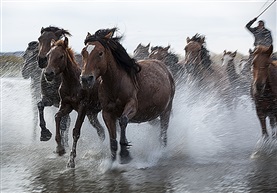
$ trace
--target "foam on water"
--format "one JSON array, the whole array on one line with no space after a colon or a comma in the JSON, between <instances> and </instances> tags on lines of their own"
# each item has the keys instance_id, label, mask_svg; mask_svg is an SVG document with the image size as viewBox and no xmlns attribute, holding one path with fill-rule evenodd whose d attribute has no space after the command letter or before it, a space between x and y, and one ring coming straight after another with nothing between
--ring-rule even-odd
<instances>
[{"instance_id":1,"label":"foam on water","mask_svg":"<svg viewBox=\"0 0 277 193\"><path fill-rule=\"evenodd\" d=\"M101 174L113 169L122 170L129 168L142 169L158 165L160 159L172 159L176 157L187 157L197 162L209 162L216 159L216 155L222 152L227 151L239 150L243 148L254 149L260 135L260 126L253 107L251 100L248 96L242 97L239 104L236 109L230 110L219 99L213 92L200 92L196 87L192 87L188 85L178 85L174 101L172 114L168 131L168 146L164 149L160 148L159 140L160 130L159 128L148 123L134 124L128 124L126 136L131 143L130 153L133 159L129 164L122 166L117 162L112 164L109 159L110 155L108 132L106 130L106 140L102 143L99 139L94 128L89 123L87 118L83 125L77 149L76 167L82 167L91 166ZM2 123L1 127L2 137L2 144L12 141L20 144L25 143L35 143L31 148L44 148L38 153L46 159L59 159L59 157L51 156L55 149L56 143L54 139L55 130L54 117L57 108L51 107L45 107L45 117L48 128L52 131L53 135L51 140L47 142L39 142L40 129L38 125L35 125L36 131L32 129L33 119L31 99L29 87L29 80L1 78L2 92L1 98L2 108ZM69 148L63 159L69 158L69 154L72 143L72 131L76 118L76 113L71 113L71 124L69 134ZM104 125L102 117L99 113L100 122ZM33 141L33 132L38 133ZM48 151L45 155L42 151Z\"/></svg>"}]
</instances>

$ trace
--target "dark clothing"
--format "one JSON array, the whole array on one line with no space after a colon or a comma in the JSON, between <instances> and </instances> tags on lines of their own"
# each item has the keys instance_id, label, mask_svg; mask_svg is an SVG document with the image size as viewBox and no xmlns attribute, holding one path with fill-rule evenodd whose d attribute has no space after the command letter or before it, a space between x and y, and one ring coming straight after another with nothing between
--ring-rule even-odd
<instances>
[{"instance_id":1,"label":"dark clothing","mask_svg":"<svg viewBox=\"0 0 277 193\"><path fill-rule=\"evenodd\" d=\"M255 40L254 42L254 46L261 45L263 45L269 47L271 45L272 45L273 40L272 39L271 33L268 29L264 28L264 27L260 29L261 28L256 27L252 28L251 26L256 20L256 18L247 23L246 27L254 36Z\"/></svg>"}]
</instances>

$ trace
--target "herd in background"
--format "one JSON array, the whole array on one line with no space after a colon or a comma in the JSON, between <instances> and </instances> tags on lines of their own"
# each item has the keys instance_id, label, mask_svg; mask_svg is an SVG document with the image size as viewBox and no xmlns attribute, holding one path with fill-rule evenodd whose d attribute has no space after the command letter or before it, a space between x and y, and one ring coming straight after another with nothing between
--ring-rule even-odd
<instances>
[{"instance_id":1,"label":"herd in background","mask_svg":"<svg viewBox=\"0 0 277 193\"><path fill-rule=\"evenodd\" d=\"M206 47L205 36L197 34L192 37L187 39L187 45L185 45L185 56L181 57L170 51L170 46L163 47L161 46L150 46L150 43L144 46L140 43L135 50L132 57L137 61L143 60L154 59L162 61L168 68L171 72L175 82L176 86L180 86L184 85L197 87L199 91L207 91L216 94L230 108L234 108L236 99L243 95L250 95L250 89L252 81L252 62L254 53L250 48L248 58L244 58L236 65L235 60L238 51L228 51L224 50L222 54L222 59L220 63L214 61ZM34 112L39 114L39 124L41 128L41 141L47 141L51 138L52 134L49 129L47 129L43 111L46 106L51 106L60 107L61 101L59 90L61 88L62 76L55 76L49 72L45 71L47 64L47 59L51 46L52 38L56 41L65 38L68 42L69 31L50 26L41 29L41 35L39 38L39 42L35 41L30 42L23 56L25 61L22 70L22 75L24 79L31 78L31 90L34 103L39 109ZM56 126L60 128L61 133L56 133L57 149L57 153L64 154L64 146L67 146L68 135L67 132L69 127L70 119L69 113L65 113L60 115L56 114L55 118L56 122ZM101 111L101 107L87 114L90 122L97 129L100 139L104 140L103 128L98 121L97 114ZM74 57L79 67L78 73L80 77L83 64L81 55L75 53ZM80 87L80 80L78 76L74 83ZM79 108L77 104L71 108L76 110ZM48 46L42 48L42 42ZM99 107L100 103L95 105ZM79 105L82 101L78 101ZM51 84L49 81L51 78Z\"/></svg>"}]
</instances>

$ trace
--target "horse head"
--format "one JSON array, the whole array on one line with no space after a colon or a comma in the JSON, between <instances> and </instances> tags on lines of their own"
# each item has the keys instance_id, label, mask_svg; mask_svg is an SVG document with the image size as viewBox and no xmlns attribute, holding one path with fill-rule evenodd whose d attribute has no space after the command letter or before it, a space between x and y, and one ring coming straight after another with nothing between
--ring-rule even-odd
<instances>
[{"instance_id":1,"label":"horse head","mask_svg":"<svg viewBox=\"0 0 277 193\"><path fill-rule=\"evenodd\" d=\"M269 65L271 64L275 65L270 57L272 53L273 49L273 46L268 47L260 45L256 47L253 54L254 58L253 59L253 87L254 91L253 94L263 94L264 91L268 80L269 72Z\"/></svg>"},{"instance_id":2,"label":"horse head","mask_svg":"<svg viewBox=\"0 0 277 193\"><path fill-rule=\"evenodd\" d=\"M72 61L73 61L74 54L73 53L71 49L71 48L68 47L68 39L66 36L65 39L56 41L53 39L51 42L51 48L47 55L47 67L45 68L44 75L48 81L52 81L56 75L60 74L61 73L65 70L67 63L68 59Z\"/></svg>"},{"instance_id":3,"label":"horse head","mask_svg":"<svg viewBox=\"0 0 277 193\"><path fill-rule=\"evenodd\" d=\"M121 69L127 72L134 81L135 79L135 74L140 71L141 67L136 63L134 59L130 58L130 57L124 48L120 43L122 36L118 37L112 37L117 29L116 27L111 29L102 29L97 31L94 35L88 34L84 42L86 46L82 49L83 63L83 67L81 75L81 83L83 87L88 88L92 87L95 81L99 76L103 76L106 74L108 67L112 69L115 65L119 65Z\"/></svg>"},{"instance_id":4,"label":"horse head","mask_svg":"<svg viewBox=\"0 0 277 193\"><path fill-rule=\"evenodd\" d=\"M169 53L168 51L170 47L170 45L169 45L166 47L159 46L151 47L151 52L149 56L149 58L153 59L162 60L165 58L166 58L166 57Z\"/></svg>"},{"instance_id":5,"label":"horse head","mask_svg":"<svg viewBox=\"0 0 277 193\"><path fill-rule=\"evenodd\" d=\"M66 30L51 26L50 27L44 28L42 26L40 38L38 38L39 44L38 63L39 67L41 68L45 68L47 65L47 60L46 56L48 52L51 48L51 41L54 40L56 41L67 35L70 36L72 35Z\"/></svg>"},{"instance_id":6,"label":"horse head","mask_svg":"<svg viewBox=\"0 0 277 193\"><path fill-rule=\"evenodd\" d=\"M224 50L223 53L223 55L221 59L222 61L222 66L224 69L225 70L227 69L228 65L228 64L232 64L232 62L234 66L234 60L236 56L237 52L238 51L233 52Z\"/></svg>"},{"instance_id":7,"label":"horse head","mask_svg":"<svg viewBox=\"0 0 277 193\"><path fill-rule=\"evenodd\" d=\"M145 46L140 43L134 51L134 58L138 60L140 60L148 58L149 54L149 52L150 42L149 44Z\"/></svg>"}]
</instances>

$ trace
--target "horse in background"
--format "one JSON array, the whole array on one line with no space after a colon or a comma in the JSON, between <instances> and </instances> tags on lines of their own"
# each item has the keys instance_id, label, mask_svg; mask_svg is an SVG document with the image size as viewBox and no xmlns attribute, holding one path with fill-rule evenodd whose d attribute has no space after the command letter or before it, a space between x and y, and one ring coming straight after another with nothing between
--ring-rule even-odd
<instances>
[{"instance_id":1,"label":"horse in background","mask_svg":"<svg viewBox=\"0 0 277 193\"><path fill-rule=\"evenodd\" d=\"M137 60L144 60L149 58L149 52L150 42L149 44L145 46L140 43L134 51L134 53L133 58Z\"/></svg>"},{"instance_id":2,"label":"horse in background","mask_svg":"<svg viewBox=\"0 0 277 193\"><path fill-rule=\"evenodd\" d=\"M244 59L241 59L238 66L239 70L238 68L238 73L248 79L248 78L252 78L252 63L254 56L254 51L251 49L249 49L249 53L248 58Z\"/></svg>"},{"instance_id":3,"label":"horse in background","mask_svg":"<svg viewBox=\"0 0 277 193\"><path fill-rule=\"evenodd\" d=\"M28 46L23 55L24 62L23 66L21 70L22 77L25 79L31 79L31 83L30 85L32 98L35 105L35 107L37 103L40 99L41 88L40 87L40 79L42 70L38 67L38 63L37 60L39 43L36 41L32 41L28 43ZM36 109L37 111L37 106Z\"/></svg>"},{"instance_id":4,"label":"horse in background","mask_svg":"<svg viewBox=\"0 0 277 193\"><path fill-rule=\"evenodd\" d=\"M152 59L156 59L161 61L164 62L171 72L172 73L175 80L177 79L180 71L180 68L177 64L179 60L177 55L169 51L170 47L170 45L169 45L166 47L159 46L151 47L151 51L149 55L149 58Z\"/></svg>"},{"instance_id":5,"label":"horse in background","mask_svg":"<svg viewBox=\"0 0 277 193\"><path fill-rule=\"evenodd\" d=\"M262 131L262 135L267 138L269 136L266 125L266 118L269 117L270 119L270 124L272 128L271 136L276 138L277 132L276 128L277 112L277 61L273 62L273 61L270 57L273 50L273 46L267 47L259 45L255 48L254 52L253 65L253 79L251 87L251 91L252 97L255 103L256 108L256 112L260 122Z\"/></svg>"},{"instance_id":6,"label":"horse in background","mask_svg":"<svg viewBox=\"0 0 277 193\"><path fill-rule=\"evenodd\" d=\"M162 146L166 146L167 142L167 134L175 89L175 84L172 75L163 62L156 60L140 60L137 62L130 57L119 41L122 37L112 37L117 29L110 29L98 30L94 35L88 34L85 40L85 46L82 53L84 61L84 67L82 71L81 78L83 86L90 87L94 84L96 79L101 76L102 82L99 88L99 96L102 107L102 113L104 120L109 132L110 138L111 157L114 162L116 157L118 146L116 138L116 120L118 119L121 130L120 141L121 150L120 151L121 163L127 163L132 159L127 149L130 145L126 137L126 127L129 122L139 123L149 121L160 117L161 128L160 141ZM75 161L73 157L71 161Z\"/></svg>"},{"instance_id":7,"label":"horse in background","mask_svg":"<svg viewBox=\"0 0 277 193\"><path fill-rule=\"evenodd\" d=\"M52 39L54 40L58 40L66 36L72 36L67 30L61 29L57 27L50 26L45 28L41 27L40 37L38 38L39 44L38 63L39 67L43 69L41 80L41 93L42 97L40 102L38 104L39 115L41 131L41 135L40 140L43 141L47 141L51 138L52 134L46 127L46 123L44 117L44 108L47 106L54 106L58 108L60 103L60 97L58 92L61 82L61 76L55 76L54 79L50 82L47 81L44 75L45 68L47 65L47 54L51 48L51 43ZM70 123L70 117L68 114L62 117L61 126L61 131L62 135L63 143L67 143L68 137L67 133Z\"/></svg>"},{"instance_id":8,"label":"horse in background","mask_svg":"<svg viewBox=\"0 0 277 193\"><path fill-rule=\"evenodd\" d=\"M191 75L196 79L201 81L206 74L208 75L212 73L213 71L211 67L212 61L211 61L209 52L206 48L205 36L197 34L191 38L187 37L186 42L187 40L187 44L184 49L185 51L185 59L178 64L180 65L184 68L185 68L186 72Z\"/></svg>"},{"instance_id":9,"label":"horse in background","mask_svg":"<svg viewBox=\"0 0 277 193\"><path fill-rule=\"evenodd\" d=\"M28 43L28 46L25 51L23 55L24 62L21 71L22 77L25 79L31 79L30 86L31 95L32 99L33 117L34 123L33 121L34 127L33 131L34 130L33 134L34 140L36 137L36 128L38 124L38 111L37 104L40 100L41 95L40 80L42 70L38 67L37 57L38 55L38 49L39 43L36 41L32 41Z\"/></svg>"},{"instance_id":10,"label":"horse in background","mask_svg":"<svg viewBox=\"0 0 277 193\"><path fill-rule=\"evenodd\" d=\"M56 126L56 137L57 147L56 151L59 155L63 155L65 153L65 149L61 141L60 128L61 118L69 113L73 110L77 111L78 113L77 119L75 125L74 132L80 129L85 118L86 115L92 126L95 127L99 136L102 141L105 139L105 132L97 117L98 113L101 111L101 107L100 102L98 96L98 90L100 78L96 83L92 89L88 89L86 90L81 88L80 77L81 69L75 60L74 53L72 49L68 47L68 39L66 36L64 40L52 41L51 49L47 55L48 59L48 64L45 69L44 74L47 80L51 82L55 76L61 75L62 81L59 89L59 93L61 100L59 109L55 116ZM72 145L76 148L76 144Z\"/></svg>"}]
</instances>

